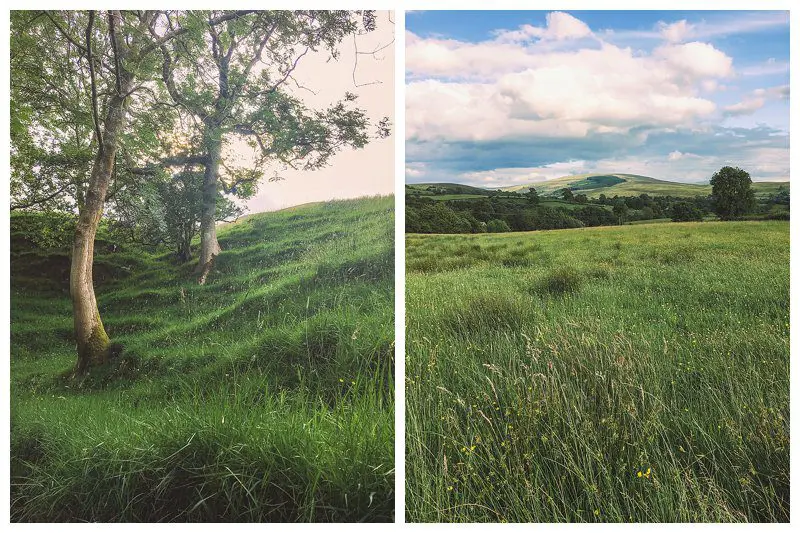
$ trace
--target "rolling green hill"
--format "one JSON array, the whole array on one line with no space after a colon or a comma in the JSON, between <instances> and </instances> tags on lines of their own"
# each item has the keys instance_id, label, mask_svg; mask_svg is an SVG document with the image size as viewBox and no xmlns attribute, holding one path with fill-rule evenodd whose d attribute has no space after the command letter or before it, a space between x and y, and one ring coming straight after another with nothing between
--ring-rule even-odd
<instances>
[{"instance_id":1,"label":"rolling green hill","mask_svg":"<svg viewBox=\"0 0 800 533\"><path fill-rule=\"evenodd\" d=\"M62 377L75 360L69 292L69 220L56 221L14 216L11 221L11 521L391 521L394 509L394 250L393 197L383 197L322 203L249 217L219 230L222 252L206 286L197 286L193 264L176 265L169 253L152 253L101 233L96 246L95 276L100 312L112 341L121 344L121 353L104 369L77 383Z\"/></svg>"},{"instance_id":2,"label":"rolling green hill","mask_svg":"<svg viewBox=\"0 0 800 533\"><path fill-rule=\"evenodd\" d=\"M570 187L574 192L585 194L591 198L597 198L601 194L611 197L616 196L637 196L644 193L653 196L669 196L684 197L705 196L711 193L711 184L684 183L662 180L640 175L618 173L620 174L587 174L566 176L552 180L535 182L523 185L516 185L502 188L498 191L515 192L526 192L529 187L534 187L541 196L558 196L563 189ZM497 192L499 189L486 189L472 186L448 183L406 184L406 194L417 194L423 196L430 196L435 199L444 199L475 198ZM781 187L788 187L788 182L753 182L753 188L758 198L775 195Z\"/></svg>"},{"instance_id":3,"label":"rolling green hill","mask_svg":"<svg viewBox=\"0 0 800 533\"><path fill-rule=\"evenodd\" d=\"M645 176L619 173L621 174L588 174L567 176L551 180L508 187L501 189L507 191L525 191L530 187L535 187L541 195L556 195L569 186L574 192L582 193L592 198L596 198L601 194L608 196L636 196L644 193L653 196L676 196L681 197L704 196L711 193L711 185L707 184L682 183L657 179ZM753 187L757 195L763 196L774 194L781 187L789 184L780 182L754 182Z\"/></svg>"}]
</instances>

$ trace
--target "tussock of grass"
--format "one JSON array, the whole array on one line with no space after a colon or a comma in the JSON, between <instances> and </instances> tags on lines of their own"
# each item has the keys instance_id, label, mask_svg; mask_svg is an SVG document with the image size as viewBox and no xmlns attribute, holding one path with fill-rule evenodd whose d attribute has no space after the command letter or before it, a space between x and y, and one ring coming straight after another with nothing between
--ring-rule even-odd
<instances>
[{"instance_id":1,"label":"tussock of grass","mask_svg":"<svg viewBox=\"0 0 800 533\"><path fill-rule=\"evenodd\" d=\"M503 293L495 293L491 294L476 294L465 299L459 308L444 308L445 319L452 331L468 336L480 331L493 332L516 327L520 325L523 312L520 300L514 295Z\"/></svg>"},{"instance_id":2,"label":"tussock of grass","mask_svg":"<svg viewBox=\"0 0 800 533\"><path fill-rule=\"evenodd\" d=\"M100 309L110 335L123 349L110 365L78 383L64 379L63 373L74 361L69 295L58 284L46 285L50 272L26 269L22 238L13 252L11 373L12 377L11 518L16 521L388 521L393 518L394 499L393 308L393 198L370 198L317 204L303 208L253 216L220 230L219 238L223 251L206 286L197 286L192 264L175 266L169 256L124 250L137 258L123 276L107 280L97 290ZM99 249L97 262L127 266L115 253Z\"/></svg>"},{"instance_id":3,"label":"tussock of grass","mask_svg":"<svg viewBox=\"0 0 800 533\"><path fill-rule=\"evenodd\" d=\"M670 224L499 235L478 235L458 242L446 236L407 236L406 485L407 521L631 522L788 521L789 513L789 225L784 222ZM432 253L459 255L475 244L496 254L471 268L433 274L414 270L416 258ZM533 240L553 265L509 268L503 264L504 251L530 245ZM531 289L556 278L558 287L581 286L566 299ZM663 261L691 250L691 260Z\"/></svg>"},{"instance_id":4,"label":"tussock of grass","mask_svg":"<svg viewBox=\"0 0 800 533\"><path fill-rule=\"evenodd\" d=\"M556 296L576 292L580 287L582 283L582 276L573 268L568 266L560 267L546 275L541 285L541 290L546 293L549 293Z\"/></svg>"}]
</instances>

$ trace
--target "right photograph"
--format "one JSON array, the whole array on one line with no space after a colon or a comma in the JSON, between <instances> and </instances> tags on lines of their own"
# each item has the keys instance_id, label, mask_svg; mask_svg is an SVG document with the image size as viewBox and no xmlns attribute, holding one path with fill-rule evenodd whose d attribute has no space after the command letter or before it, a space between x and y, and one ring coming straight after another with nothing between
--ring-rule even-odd
<instances>
[{"instance_id":1,"label":"right photograph","mask_svg":"<svg viewBox=\"0 0 800 533\"><path fill-rule=\"evenodd\" d=\"M790 310L789 11L422 11L406 13L406 373L406 522L788 522L790 517Z\"/></svg>"}]
</instances>

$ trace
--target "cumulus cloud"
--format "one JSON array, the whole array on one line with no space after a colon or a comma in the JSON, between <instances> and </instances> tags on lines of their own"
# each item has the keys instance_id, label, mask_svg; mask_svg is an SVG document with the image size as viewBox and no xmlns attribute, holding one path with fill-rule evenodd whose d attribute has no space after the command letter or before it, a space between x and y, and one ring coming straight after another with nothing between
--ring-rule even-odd
<instances>
[{"instance_id":1,"label":"cumulus cloud","mask_svg":"<svg viewBox=\"0 0 800 533\"><path fill-rule=\"evenodd\" d=\"M528 24L521 25L517 30L500 30L496 32L498 42L512 42L527 41L533 39L556 40L579 39L592 36L593 32L587 24L568 13L560 12L551 12L546 17L546 26L542 27L533 26Z\"/></svg>"},{"instance_id":2,"label":"cumulus cloud","mask_svg":"<svg viewBox=\"0 0 800 533\"><path fill-rule=\"evenodd\" d=\"M688 76L690 80L702 78L725 78L733 74L732 58L708 43L694 42L681 44L661 46L655 49L654 56L662 58L678 72Z\"/></svg>"},{"instance_id":3,"label":"cumulus cloud","mask_svg":"<svg viewBox=\"0 0 800 533\"><path fill-rule=\"evenodd\" d=\"M476 44L422 39L417 37L412 46L419 51L425 46L444 47L448 52L432 54L423 61L412 59L411 71L423 72L426 66L432 66L429 79L409 81L406 94L406 134L409 139L453 138L458 139L494 139L533 134L557 137L582 137L594 132L623 132L634 126L674 126L688 123L714 113L716 106L712 101L699 95L701 89L732 74L732 59L712 46L702 43L689 43L659 47L650 55L639 54L630 49L603 42L599 48L583 48L578 50L529 53L524 45L485 43ZM450 63L459 64L460 58L467 61L460 66L467 72L480 72L485 79L450 79L456 70L445 66ZM494 48L500 46L514 51L498 57ZM436 73L451 72L448 76Z\"/></svg>"},{"instance_id":4,"label":"cumulus cloud","mask_svg":"<svg viewBox=\"0 0 800 533\"><path fill-rule=\"evenodd\" d=\"M491 77L504 72L525 68L534 58L525 47L517 44L494 41L478 43L469 43L451 39L432 38L422 38L410 32L406 32L406 73L412 77L482 78Z\"/></svg>"},{"instance_id":5,"label":"cumulus cloud","mask_svg":"<svg viewBox=\"0 0 800 533\"><path fill-rule=\"evenodd\" d=\"M668 24L661 21L658 25L659 31L663 38L670 42L677 43L685 40L692 35L694 29L694 25L690 24L684 19L674 23Z\"/></svg>"}]
</instances>

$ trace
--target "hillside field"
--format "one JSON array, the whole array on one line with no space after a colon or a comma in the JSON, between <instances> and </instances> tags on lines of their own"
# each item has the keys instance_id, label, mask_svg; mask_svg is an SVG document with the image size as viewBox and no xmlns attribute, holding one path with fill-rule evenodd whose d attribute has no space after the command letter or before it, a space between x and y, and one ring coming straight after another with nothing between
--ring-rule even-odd
<instances>
[{"instance_id":1,"label":"hillside field","mask_svg":"<svg viewBox=\"0 0 800 533\"><path fill-rule=\"evenodd\" d=\"M11 520L18 521L392 521L394 512L394 198L386 197L330 202L248 217L219 231L222 251L206 286L197 286L193 263L178 266L168 253L151 254L133 245L97 240L95 274L100 312L112 341L120 344L110 368L77 382L61 377L76 363L69 292L69 234L39 230L12 216L11 295Z\"/></svg>"},{"instance_id":2,"label":"hillside field","mask_svg":"<svg viewBox=\"0 0 800 533\"><path fill-rule=\"evenodd\" d=\"M406 519L413 522L768 522L789 520L789 223L784 221L664 223L521 233L461 235L406 235Z\"/></svg>"}]
</instances>

